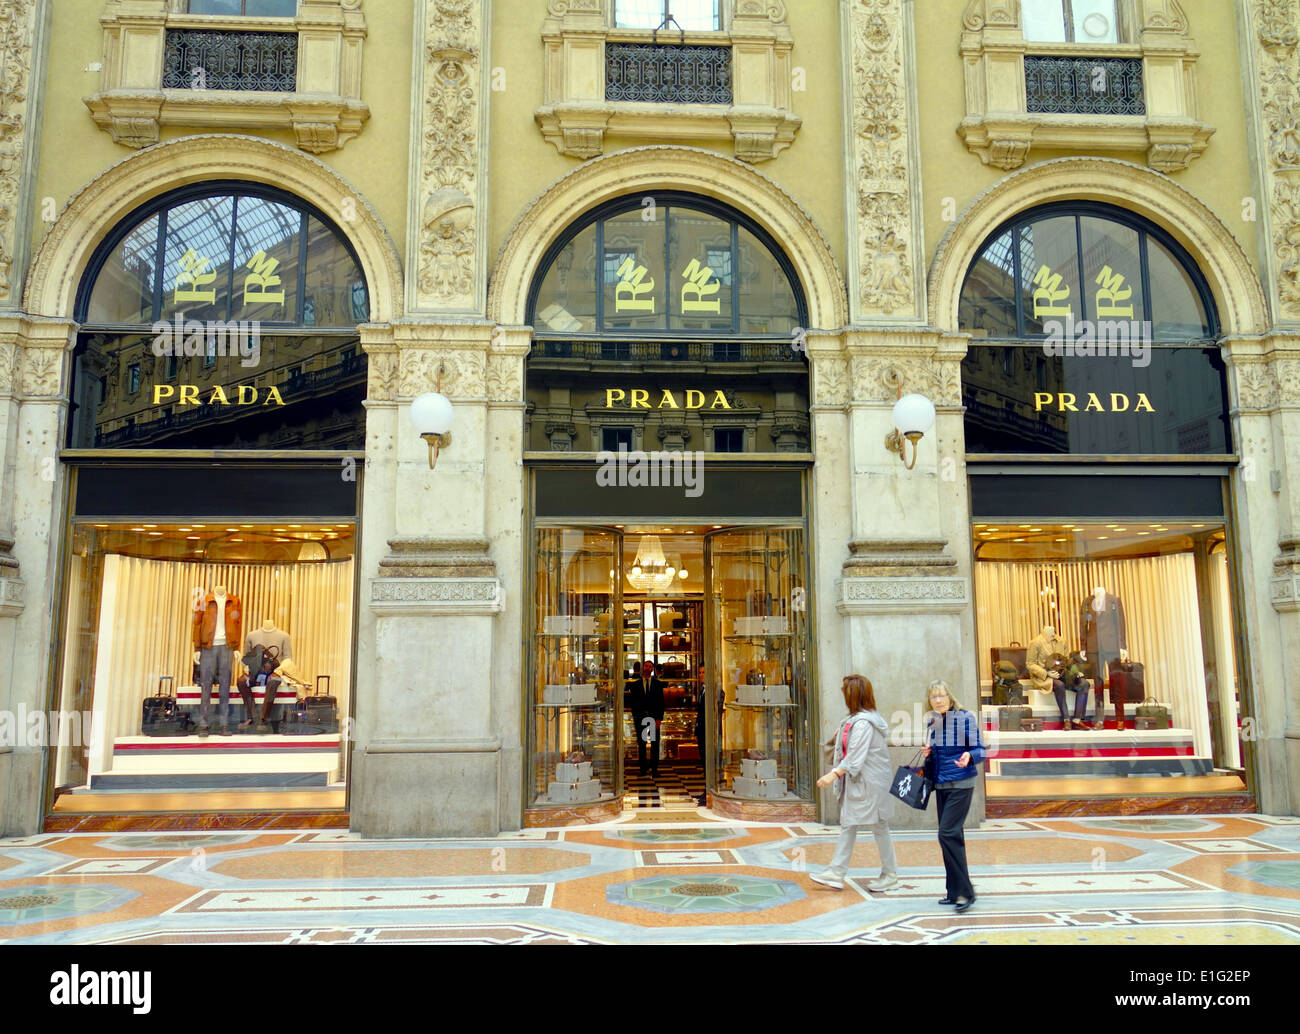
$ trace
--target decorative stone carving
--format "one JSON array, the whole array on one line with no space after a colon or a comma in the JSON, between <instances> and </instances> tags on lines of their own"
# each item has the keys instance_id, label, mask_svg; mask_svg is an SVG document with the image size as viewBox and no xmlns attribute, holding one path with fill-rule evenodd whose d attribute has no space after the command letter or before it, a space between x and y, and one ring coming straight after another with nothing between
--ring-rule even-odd
<instances>
[{"instance_id":1,"label":"decorative stone carving","mask_svg":"<svg viewBox=\"0 0 1300 1034\"><path fill-rule=\"evenodd\" d=\"M415 309L473 310L478 279L478 192L480 180L480 145L479 141L482 5L472 0L425 0L423 93L419 123L419 196L423 199L417 229L418 257L415 263Z\"/></svg>"},{"instance_id":2,"label":"decorative stone carving","mask_svg":"<svg viewBox=\"0 0 1300 1034\"><path fill-rule=\"evenodd\" d=\"M810 450L811 434L811 425L806 413L777 411L769 430L776 452L802 452Z\"/></svg>"},{"instance_id":3,"label":"decorative stone carving","mask_svg":"<svg viewBox=\"0 0 1300 1034\"><path fill-rule=\"evenodd\" d=\"M442 366L441 391L444 395L462 398L483 398L485 393L486 354L481 350L455 349L403 348L400 359L397 392L401 397L412 397L433 390Z\"/></svg>"},{"instance_id":4,"label":"decorative stone carving","mask_svg":"<svg viewBox=\"0 0 1300 1034\"><path fill-rule=\"evenodd\" d=\"M489 355L487 360L486 383L486 392L490 402L521 402L523 398L523 357L508 353L507 355Z\"/></svg>"},{"instance_id":5,"label":"decorative stone carving","mask_svg":"<svg viewBox=\"0 0 1300 1034\"><path fill-rule=\"evenodd\" d=\"M1165 173L1183 170L1204 151L1215 128L1197 118L1195 70L1199 53L1188 33L1188 20L1175 0L1134 0L1140 29L1134 42L1140 47L1144 71L1143 92L1145 114L1093 116L1068 113L1031 113L1026 108L1024 58L1033 45L1022 37L1019 0L969 0L964 16L961 52L965 68L966 115L957 129L968 149L988 165L1007 170L1017 169L1026 161L1032 148L1102 152L1144 152L1149 166ZM1100 59L1136 57L1131 44L1116 48L1093 44L1080 51ZM1054 44L1051 53L1062 54L1061 44Z\"/></svg>"},{"instance_id":6,"label":"decorative stone carving","mask_svg":"<svg viewBox=\"0 0 1300 1034\"><path fill-rule=\"evenodd\" d=\"M812 365L813 406L837 406L846 404L849 397L847 364L842 358L836 357L818 356Z\"/></svg>"},{"instance_id":7,"label":"decorative stone carving","mask_svg":"<svg viewBox=\"0 0 1300 1034\"><path fill-rule=\"evenodd\" d=\"M956 574L956 560L947 551L947 542L943 540L898 539L894 540L862 540L849 542L850 557L844 562L842 570L845 577L884 576L927 576Z\"/></svg>"},{"instance_id":8,"label":"decorative stone carving","mask_svg":"<svg viewBox=\"0 0 1300 1034\"><path fill-rule=\"evenodd\" d=\"M397 350L392 348L381 349L367 346L368 382L367 395L369 401L391 401L396 395L399 369Z\"/></svg>"},{"instance_id":9,"label":"decorative stone carving","mask_svg":"<svg viewBox=\"0 0 1300 1034\"><path fill-rule=\"evenodd\" d=\"M21 378L20 382L22 394L29 397L54 397L60 395L60 379L65 352L61 349L26 347L20 350Z\"/></svg>"},{"instance_id":10,"label":"decorative stone carving","mask_svg":"<svg viewBox=\"0 0 1300 1034\"><path fill-rule=\"evenodd\" d=\"M1300 76L1292 59L1298 38L1296 26L1300 21L1300 7L1295 0L1257 0L1254 7L1260 104L1265 142L1264 173L1269 183L1275 263L1274 280L1280 316L1284 319L1300 319Z\"/></svg>"},{"instance_id":11,"label":"decorative stone carving","mask_svg":"<svg viewBox=\"0 0 1300 1034\"><path fill-rule=\"evenodd\" d=\"M1233 363L1236 371L1237 397L1237 404L1241 410L1268 411L1277 404L1277 390L1269 365L1262 361L1246 362L1237 361Z\"/></svg>"},{"instance_id":12,"label":"decorative stone carving","mask_svg":"<svg viewBox=\"0 0 1300 1034\"><path fill-rule=\"evenodd\" d=\"M1279 542L1279 555L1274 561L1274 576L1271 580L1271 599L1273 607L1280 612L1300 612L1300 539L1289 539Z\"/></svg>"},{"instance_id":13,"label":"decorative stone carving","mask_svg":"<svg viewBox=\"0 0 1300 1034\"><path fill-rule=\"evenodd\" d=\"M33 0L6 0L0 7L0 303L16 302L16 281L21 280L21 270L15 270L15 261L21 229L18 218L26 151L29 146L28 101L32 72L35 6Z\"/></svg>"},{"instance_id":14,"label":"decorative stone carving","mask_svg":"<svg viewBox=\"0 0 1300 1034\"><path fill-rule=\"evenodd\" d=\"M578 432L576 425L571 421L562 419L557 421L549 421L544 424L544 432L548 439L552 451L559 451L566 452L571 451Z\"/></svg>"},{"instance_id":15,"label":"decorative stone carving","mask_svg":"<svg viewBox=\"0 0 1300 1034\"><path fill-rule=\"evenodd\" d=\"M663 423L658 429L657 436L664 450L673 451L679 451L684 449L691 436L689 427L684 423Z\"/></svg>"},{"instance_id":16,"label":"decorative stone carving","mask_svg":"<svg viewBox=\"0 0 1300 1034\"><path fill-rule=\"evenodd\" d=\"M447 539L431 537L389 540L390 553L380 562L377 578L371 583L370 609L379 614L412 614L448 612L459 614L493 615L504 609L504 593L485 539Z\"/></svg>"},{"instance_id":17,"label":"decorative stone carving","mask_svg":"<svg viewBox=\"0 0 1300 1034\"><path fill-rule=\"evenodd\" d=\"M16 347L12 341L0 340L0 396L9 393L14 389L16 381Z\"/></svg>"},{"instance_id":18,"label":"decorative stone carving","mask_svg":"<svg viewBox=\"0 0 1300 1034\"><path fill-rule=\"evenodd\" d=\"M908 122L902 5L893 0L862 0L851 7L849 30L852 50L852 114L858 250L858 302L862 317L914 314L914 242L907 160L910 128Z\"/></svg>"},{"instance_id":19,"label":"decorative stone carving","mask_svg":"<svg viewBox=\"0 0 1300 1034\"><path fill-rule=\"evenodd\" d=\"M294 91L163 89L159 74L167 29L195 29L193 18L186 16L182 5L167 3L142 4L133 0L108 0L102 15L104 63L99 91L83 99L96 123L108 131L115 142L135 149L158 143L163 124L230 131L292 129L299 148L315 154L337 149L359 133L371 114L361 99L362 57L366 27L359 0L301 0L288 31L296 32L299 57ZM203 28L218 31L247 31L246 19L237 14L204 16Z\"/></svg>"}]
</instances>

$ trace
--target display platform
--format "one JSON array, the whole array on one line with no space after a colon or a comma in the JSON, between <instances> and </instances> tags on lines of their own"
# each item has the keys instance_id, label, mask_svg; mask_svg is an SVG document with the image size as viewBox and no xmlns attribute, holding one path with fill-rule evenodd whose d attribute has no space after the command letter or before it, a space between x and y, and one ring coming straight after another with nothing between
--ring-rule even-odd
<instances>
[{"instance_id":1,"label":"display platform","mask_svg":"<svg viewBox=\"0 0 1300 1034\"><path fill-rule=\"evenodd\" d=\"M156 737L118 737L114 742L110 770L90 776L89 789L186 790L242 788L307 787L322 788L339 781L341 739L338 735L284 736L270 735Z\"/></svg>"}]
</instances>

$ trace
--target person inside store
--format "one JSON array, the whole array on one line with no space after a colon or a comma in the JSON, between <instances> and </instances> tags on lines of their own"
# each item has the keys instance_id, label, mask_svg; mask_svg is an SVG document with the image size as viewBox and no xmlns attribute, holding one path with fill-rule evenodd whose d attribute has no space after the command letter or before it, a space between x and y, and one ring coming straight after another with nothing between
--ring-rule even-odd
<instances>
[{"instance_id":1,"label":"person inside store","mask_svg":"<svg viewBox=\"0 0 1300 1034\"><path fill-rule=\"evenodd\" d=\"M977 716L961 708L945 683L938 679L930 684L927 695L929 709L923 751L927 764L927 772L934 783L939 823L938 836L946 873L946 896L938 904L956 906L956 911L965 912L974 903L976 896L969 876L964 837L964 822L968 814L976 782L978 764L986 759L987 753L980 738Z\"/></svg>"},{"instance_id":2,"label":"person inside store","mask_svg":"<svg viewBox=\"0 0 1300 1034\"><path fill-rule=\"evenodd\" d=\"M647 768L647 748L650 755L650 773L657 779L660 747L660 729L665 710L664 683L655 676L654 662L644 661L638 676L629 681L624 687L630 698L629 706L632 713L637 737L639 774L645 776Z\"/></svg>"},{"instance_id":3,"label":"person inside store","mask_svg":"<svg viewBox=\"0 0 1300 1034\"><path fill-rule=\"evenodd\" d=\"M840 835L830 866L822 873L809 876L815 883L842 891L858 833L863 828L872 830L881 859L881 873L866 884L867 890L882 891L898 885L896 856L888 823L892 800L889 791L892 771L887 743L888 723L877 711L872 684L864 676L853 674L842 680L842 694L849 714L840 724L834 738L833 764L831 770L816 781L819 789L833 785L835 794L840 803Z\"/></svg>"},{"instance_id":4,"label":"person inside store","mask_svg":"<svg viewBox=\"0 0 1300 1034\"><path fill-rule=\"evenodd\" d=\"M707 781L705 702L707 682L704 668L700 667L699 672L699 690L696 695L696 709L695 736L701 769ZM696 797L696 804L702 807L707 805L707 789Z\"/></svg>"}]
</instances>

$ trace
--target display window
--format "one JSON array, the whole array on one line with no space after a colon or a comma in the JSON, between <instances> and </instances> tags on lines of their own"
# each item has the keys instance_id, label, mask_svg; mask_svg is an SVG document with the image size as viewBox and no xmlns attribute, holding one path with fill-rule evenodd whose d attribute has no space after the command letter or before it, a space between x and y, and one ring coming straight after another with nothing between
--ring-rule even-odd
<instances>
[{"instance_id":1,"label":"display window","mask_svg":"<svg viewBox=\"0 0 1300 1034\"><path fill-rule=\"evenodd\" d=\"M233 790L292 791L296 807L341 807L346 777L345 727L351 699L355 537L353 522L97 521L78 519L72 523L59 695L59 713L83 715L84 743L59 745L55 758L56 810L85 810L87 802L101 808L111 795L115 810L131 810L132 796L147 802L168 791L187 794L194 810L203 810L205 797Z\"/></svg>"},{"instance_id":2,"label":"display window","mask_svg":"<svg viewBox=\"0 0 1300 1034\"><path fill-rule=\"evenodd\" d=\"M1068 523L982 522L974 523L976 623L985 721L997 744L988 766L987 790L990 797L1126 794L1151 791L1216 792L1244 790L1240 701L1226 530L1223 523L1143 520Z\"/></svg>"}]
</instances>

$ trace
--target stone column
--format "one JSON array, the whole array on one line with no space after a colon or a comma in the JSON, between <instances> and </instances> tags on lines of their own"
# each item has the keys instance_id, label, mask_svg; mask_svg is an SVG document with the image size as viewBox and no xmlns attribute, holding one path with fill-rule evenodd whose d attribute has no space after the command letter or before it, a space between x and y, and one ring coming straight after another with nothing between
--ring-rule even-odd
<instances>
[{"instance_id":1,"label":"stone column","mask_svg":"<svg viewBox=\"0 0 1300 1034\"><path fill-rule=\"evenodd\" d=\"M965 338L944 336L927 325L916 104L916 77L911 4L905 0L864 0L841 4L846 146L852 157L845 198L851 323L840 341L845 402L841 433L848 476L833 485L845 493L832 510L848 520L827 527L819 516L818 551L827 567L834 556L834 594L845 672L825 672L822 682L823 736L843 712L838 676L853 670L872 679L880 712L893 717L895 764L910 760L919 736L920 704L930 680L942 677L967 709L978 710L970 571L969 514L965 483L959 372ZM925 394L937 407L937 426L921 440L911 471L884 444L893 426L890 412L900 392ZM819 507L827 508L822 424L828 419L817 394ZM900 822L934 825L933 812L901 815ZM982 796L971 809L972 822L983 817Z\"/></svg>"},{"instance_id":2,"label":"stone column","mask_svg":"<svg viewBox=\"0 0 1300 1034\"><path fill-rule=\"evenodd\" d=\"M1257 798L1262 812L1300 815L1300 603L1296 542L1300 537L1300 418L1295 405L1300 393L1300 244L1300 143L1294 131L1300 106L1300 3L1295 0L1253 0L1238 7L1241 21L1240 48L1260 226L1258 263L1273 322L1271 335L1228 341L1236 403L1234 431L1243 466L1234 481L1244 612L1237 617L1250 632L1245 673L1253 689Z\"/></svg>"},{"instance_id":3,"label":"stone column","mask_svg":"<svg viewBox=\"0 0 1300 1034\"><path fill-rule=\"evenodd\" d=\"M50 675L49 644L60 637L51 627L58 613L58 546L63 539L59 525L65 488L64 469L57 459L66 406L64 388L69 351L75 339L73 325L62 321L0 316L0 507L0 709L8 716L45 710ZM15 726L16 718L11 716L0 736L5 752L0 755L0 809L4 814L0 832L27 834L39 831L43 812L44 743L25 741L26 723Z\"/></svg>"},{"instance_id":4,"label":"stone column","mask_svg":"<svg viewBox=\"0 0 1300 1034\"><path fill-rule=\"evenodd\" d=\"M351 811L353 827L367 835L483 835L518 826L520 767L518 631L519 588L522 430L522 359L528 340L486 323L487 106L490 4L479 0L423 0L416 4L405 318L362 337L370 358L363 570L374 573L362 590L367 606L362 622L359 663L371 678L359 697ZM431 471L428 450L410 425L409 401L436 388L453 401L455 416L450 442Z\"/></svg>"}]
</instances>

